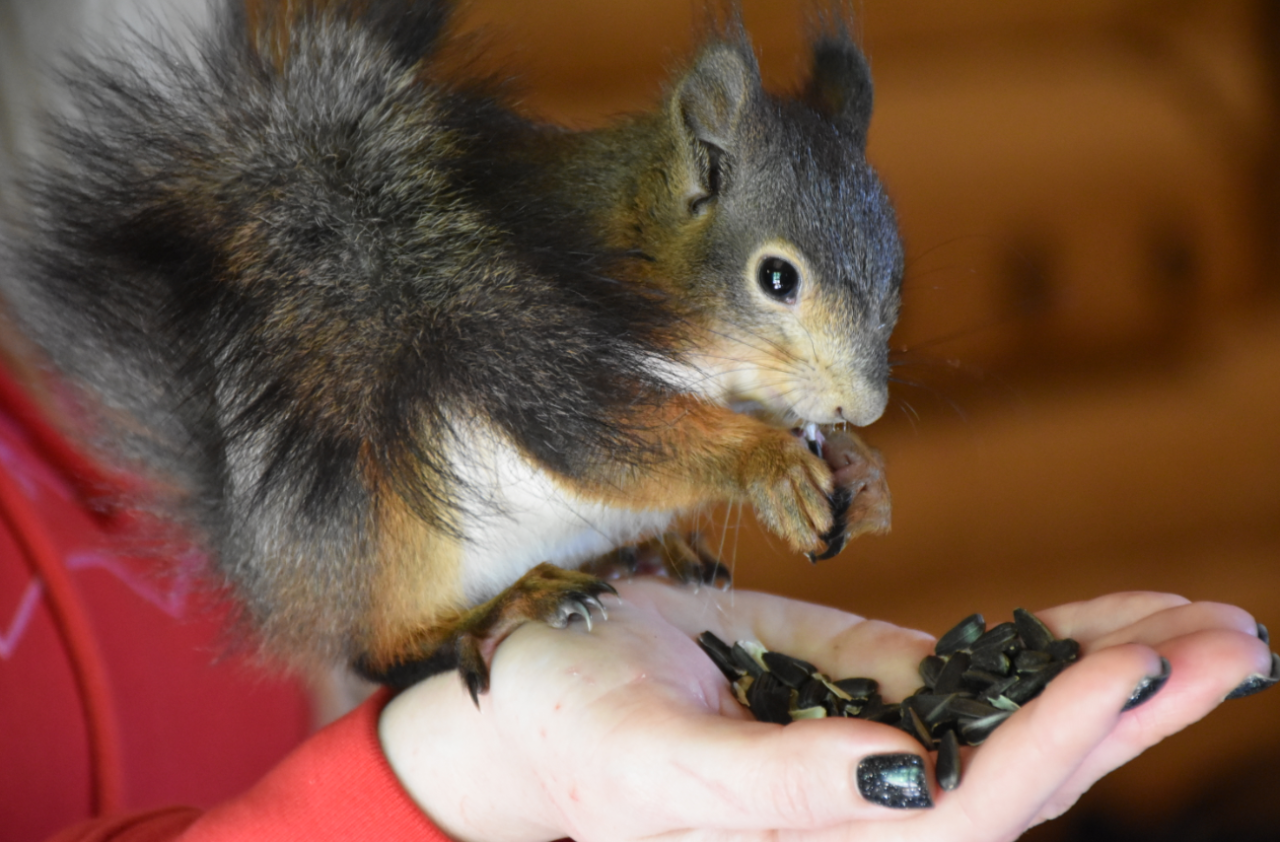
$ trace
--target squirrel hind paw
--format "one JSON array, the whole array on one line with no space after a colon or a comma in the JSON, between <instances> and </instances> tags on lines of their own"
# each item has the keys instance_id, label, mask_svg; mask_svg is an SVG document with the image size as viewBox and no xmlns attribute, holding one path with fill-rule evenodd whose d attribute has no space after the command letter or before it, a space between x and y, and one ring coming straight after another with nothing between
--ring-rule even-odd
<instances>
[{"instance_id":1,"label":"squirrel hind paw","mask_svg":"<svg viewBox=\"0 0 1280 842\"><path fill-rule=\"evenodd\" d=\"M697 533L683 534L675 532L669 532L652 541L657 545L667 575L685 585L727 588L731 583L731 574L716 555L706 548Z\"/></svg>"},{"instance_id":2,"label":"squirrel hind paw","mask_svg":"<svg viewBox=\"0 0 1280 842\"><path fill-rule=\"evenodd\" d=\"M593 610L607 621L606 609L600 598L605 594L618 595L610 584L591 574L566 570L544 562L529 571L512 585L488 601L445 620L405 633L393 648L393 654L377 660L367 655L358 657L353 665L357 673L370 680L400 690L439 673L455 668L475 704L490 687L490 669L496 649L507 636L527 622L536 621L557 628L566 628L576 615L584 621L589 632L592 628Z\"/></svg>"},{"instance_id":3,"label":"squirrel hind paw","mask_svg":"<svg viewBox=\"0 0 1280 842\"><path fill-rule=\"evenodd\" d=\"M445 646L423 656L395 661L388 665L377 664L369 655L362 655L353 660L352 669L360 676L368 681L398 690L404 689L433 676L453 669L458 666L457 652L453 646ZM487 688L487 671L483 682Z\"/></svg>"}]
</instances>

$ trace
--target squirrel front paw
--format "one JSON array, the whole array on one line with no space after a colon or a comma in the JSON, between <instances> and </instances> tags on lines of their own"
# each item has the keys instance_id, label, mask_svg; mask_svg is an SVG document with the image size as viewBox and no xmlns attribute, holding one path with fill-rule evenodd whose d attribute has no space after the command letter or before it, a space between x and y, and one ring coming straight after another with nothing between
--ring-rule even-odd
<instances>
[{"instance_id":1,"label":"squirrel front paw","mask_svg":"<svg viewBox=\"0 0 1280 842\"><path fill-rule=\"evenodd\" d=\"M840 430L831 430L826 433L821 449L822 456L833 473L835 491L832 497L833 527L821 537L827 547L822 552L809 554L810 561L826 560L838 554L851 539L864 534L882 534L889 531L891 518L890 495L885 479L884 464L879 452L851 433Z\"/></svg>"},{"instance_id":2,"label":"squirrel front paw","mask_svg":"<svg viewBox=\"0 0 1280 842\"><path fill-rule=\"evenodd\" d=\"M832 495L835 485L832 472L824 460L810 452L801 439L785 431L770 429L748 448L742 467L742 482L748 501L752 504L761 523L801 552L812 553L824 548L823 536L832 530L834 523Z\"/></svg>"}]
</instances>

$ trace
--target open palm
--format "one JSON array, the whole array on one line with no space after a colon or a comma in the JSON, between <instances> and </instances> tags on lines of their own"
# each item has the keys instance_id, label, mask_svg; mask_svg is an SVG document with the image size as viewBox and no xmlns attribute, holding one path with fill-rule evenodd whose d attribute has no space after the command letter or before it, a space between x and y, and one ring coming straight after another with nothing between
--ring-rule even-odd
<instances>
[{"instance_id":1,"label":"open palm","mask_svg":"<svg viewBox=\"0 0 1280 842\"><path fill-rule=\"evenodd\" d=\"M620 585L621 600L607 599L610 620L556 630L531 623L500 645L493 666L493 686L477 710L454 675L437 676L394 699L383 714L381 739L395 770L417 801L442 828L459 840L623 840L627 839L996 840L1015 838L1029 827L1064 811L1101 776L1209 712L1249 674L1271 674L1271 657L1250 615L1234 607L1148 593L1121 594L1036 612L1058 635L1079 639L1085 656L996 731L979 750L966 750L963 784L951 793L932 789L932 809L893 810L862 798L853 771L869 755L908 753L927 756L915 740L892 727L850 719L811 720L780 726L755 722L737 703L723 677L692 640L705 629L729 641L748 638L809 661L832 676L870 676L879 680L886 698L899 699L920 685L915 666L933 644L929 636L820 606L749 592L691 591L660 580L639 579ZM1159 674L1164 656L1173 672L1163 690L1141 708L1120 711L1143 677Z\"/></svg>"}]
</instances>

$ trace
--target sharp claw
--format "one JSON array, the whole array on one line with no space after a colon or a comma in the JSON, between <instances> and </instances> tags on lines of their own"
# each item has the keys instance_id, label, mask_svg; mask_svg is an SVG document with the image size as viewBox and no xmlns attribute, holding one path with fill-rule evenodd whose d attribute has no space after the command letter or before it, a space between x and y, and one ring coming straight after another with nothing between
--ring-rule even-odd
<instances>
[{"instance_id":1,"label":"sharp claw","mask_svg":"<svg viewBox=\"0 0 1280 842\"><path fill-rule=\"evenodd\" d=\"M827 543L826 549L820 553L811 553L807 554L811 563L829 559L835 556L841 552L845 546L848 540L848 535L841 524L840 531L833 534L829 534L823 538Z\"/></svg>"},{"instance_id":2,"label":"sharp claw","mask_svg":"<svg viewBox=\"0 0 1280 842\"><path fill-rule=\"evenodd\" d=\"M580 600L589 608L594 608L600 612L603 620L608 620L607 612L602 602L596 596L587 594ZM590 626L588 621L589 629Z\"/></svg>"},{"instance_id":3,"label":"sharp claw","mask_svg":"<svg viewBox=\"0 0 1280 842\"><path fill-rule=\"evenodd\" d=\"M477 708L479 708L479 696L488 691L489 683L488 667L481 653L479 641L471 635L463 635L455 641L458 664L458 671L468 692Z\"/></svg>"},{"instance_id":4,"label":"sharp claw","mask_svg":"<svg viewBox=\"0 0 1280 842\"><path fill-rule=\"evenodd\" d=\"M819 553L808 553L807 555L811 563L831 558L840 553L847 543L849 538L848 532L847 515L854 496L853 489L842 487L836 489L829 499L833 522L833 527L820 537L826 544L826 548Z\"/></svg>"},{"instance_id":5,"label":"sharp claw","mask_svg":"<svg viewBox=\"0 0 1280 842\"><path fill-rule=\"evenodd\" d=\"M468 673L463 676L468 691L477 709L480 709L479 695L487 689L484 684L480 676L474 673Z\"/></svg>"},{"instance_id":6,"label":"sharp claw","mask_svg":"<svg viewBox=\"0 0 1280 842\"><path fill-rule=\"evenodd\" d=\"M584 620L589 632L592 628L592 622L589 609L579 600L574 599L568 601L566 605L562 608L564 623L567 624L575 614L582 617Z\"/></svg>"}]
</instances>

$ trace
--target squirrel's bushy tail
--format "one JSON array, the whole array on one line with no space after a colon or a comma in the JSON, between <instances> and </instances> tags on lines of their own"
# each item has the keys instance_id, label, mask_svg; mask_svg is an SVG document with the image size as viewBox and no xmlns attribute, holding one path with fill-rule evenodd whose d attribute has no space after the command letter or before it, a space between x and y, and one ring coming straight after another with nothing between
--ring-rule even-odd
<instances>
[{"instance_id":1,"label":"squirrel's bushy tail","mask_svg":"<svg viewBox=\"0 0 1280 842\"><path fill-rule=\"evenodd\" d=\"M219 570L269 637L286 638L280 649L338 656L368 603L368 571L360 569L374 530L368 456L413 463L426 494L448 468L425 447L410 457L390 452L394 441L414 450L435 406L412 406L394 393L396 373L411 369L413 327L393 320L415 306L398 263L424 239L416 229L444 205L437 169L450 142L437 125L439 90L411 82L438 47L453 4L439 0L344 0L337 2L230 0L195 45L144 43L106 46L99 55L75 60L63 75L71 107L51 126L47 156L25 178L22 215L7 232L13 258L0 279L0 290L16 322L84 398L85 435L106 459L149 477L154 497L133 502L179 516L198 542L215 548ZM317 618L301 615L329 605L328 636L316 634Z\"/></svg>"},{"instance_id":2,"label":"squirrel's bushy tail","mask_svg":"<svg viewBox=\"0 0 1280 842\"><path fill-rule=\"evenodd\" d=\"M666 386L650 368L671 344L656 340L668 317L651 294L619 281L577 204L539 182L537 155L557 133L519 119L478 84L451 84L435 63L451 4L429 0L245 3L233 2L195 47L142 45L80 63L67 77L74 107L51 133L50 160L30 180L15 266L3 289L23 329L96 406L94 435L105 453L144 472L216 555L218 571L277 650L350 658L377 601L388 536L402 520L440 535L456 535L461 490L450 459L466 450L466 425L496 432L554 471L569 475L605 452L621 459L634 438L617 420Z\"/></svg>"},{"instance_id":3,"label":"squirrel's bushy tail","mask_svg":"<svg viewBox=\"0 0 1280 842\"><path fill-rule=\"evenodd\" d=\"M369 32L388 49L397 64L411 66L431 57L440 45L455 7L453 0L236 0L228 5L223 24L231 38L240 33L248 35L257 53L279 59L288 53L295 32L306 26L336 20L353 24Z\"/></svg>"}]
</instances>

